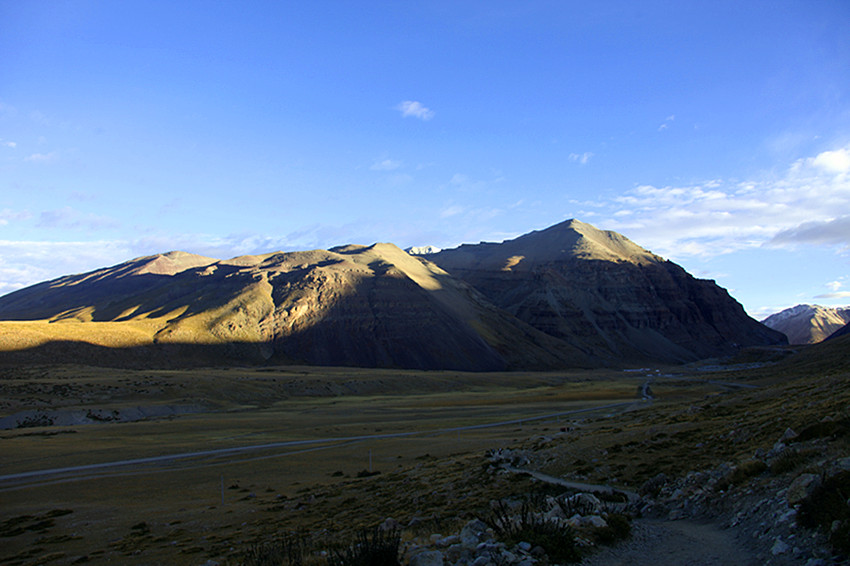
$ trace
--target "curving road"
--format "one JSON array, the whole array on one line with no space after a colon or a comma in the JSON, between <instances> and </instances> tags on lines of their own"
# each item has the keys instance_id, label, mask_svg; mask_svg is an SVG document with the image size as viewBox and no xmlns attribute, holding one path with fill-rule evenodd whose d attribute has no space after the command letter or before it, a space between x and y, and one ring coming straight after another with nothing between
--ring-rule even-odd
<instances>
[{"instance_id":1,"label":"curving road","mask_svg":"<svg viewBox=\"0 0 850 566\"><path fill-rule=\"evenodd\" d=\"M41 479L45 480L59 476L65 476L64 480L82 479L78 474L99 471L107 471L113 469L199 458L205 458L287 448L327 444L334 444L440 434L515 425L529 422L629 406L646 401L637 401L633 400L574 410L547 414L533 417L458 427L417 431L343 437L334 437L304 440L296 440L237 447L188 452L67 467L37 470L12 474L0 475L0 490L12 488L40 485L40 482L21 486L26 480Z\"/></svg>"}]
</instances>

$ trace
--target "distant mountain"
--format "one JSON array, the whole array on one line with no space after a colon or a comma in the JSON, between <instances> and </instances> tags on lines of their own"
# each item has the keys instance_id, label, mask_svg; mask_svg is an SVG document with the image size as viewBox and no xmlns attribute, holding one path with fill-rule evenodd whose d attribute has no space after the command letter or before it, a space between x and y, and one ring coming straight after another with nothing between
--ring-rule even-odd
<instances>
[{"instance_id":1,"label":"distant mountain","mask_svg":"<svg viewBox=\"0 0 850 566\"><path fill-rule=\"evenodd\" d=\"M801 304L784 310L765 318L762 322L767 326L785 334L791 344L812 344L822 341L850 322L850 308L834 308L815 305Z\"/></svg>"},{"instance_id":2,"label":"distant mountain","mask_svg":"<svg viewBox=\"0 0 850 566\"><path fill-rule=\"evenodd\" d=\"M427 261L411 256L389 243L312 251L245 256L224 261L178 252L138 258L116 266L46 282L0 297L0 320L51 320L84 340L87 323L116 323L116 333L121 330L119 323L143 322L150 333L150 344L181 356L180 346L205 345L210 357L240 361L437 369L490 370L594 365L583 352L531 327L492 305L473 289Z\"/></svg>"},{"instance_id":3,"label":"distant mountain","mask_svg":"<svg viewBox=\"0 0 850 566\"><path fill-rule=\"evenodd\" d=\"M748 317L740 304L712 281L695 279L679 266L648 251L615 232L604 231L576 220L568 221L500 243L465 245L425 256L448 272L473 286L499 307L547 334L574 345L594 358L617 360L681 362L731 353L743 346L785 344L784 336Z\"/></svg>"},{"instance_id":4,"label":"distant mountain","mask_svg":"<svg viewBox=\"0 0 850 566\"><path fill-rule=\"evenodd\" d=\"M695 279L678 266L638 246L623 236L573 220L498 244L467 245L418 257L387 243L288 253L281 252L219 260L178 251L138 258L115 266L45 282L0 297L0 320L51 321L48 327L20 326L14 336L0 332L0 352L30 348L45 357L72 358L86 352L87 359L114 359L121 343L136 360L191 359L206 363L280 363L469 370L538 369L688 361L731 353L744 346L784 343L785 337L748 317L739 304L713 282Z\"/></svg>"}]
</instances>

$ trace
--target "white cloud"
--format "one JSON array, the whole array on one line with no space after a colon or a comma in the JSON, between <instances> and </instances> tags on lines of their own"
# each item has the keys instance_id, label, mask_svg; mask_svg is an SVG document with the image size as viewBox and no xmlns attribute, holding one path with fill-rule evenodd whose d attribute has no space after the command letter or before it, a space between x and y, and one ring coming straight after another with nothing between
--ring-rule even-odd
<instances>
[{"instance_id":1,"label":"white cloud","mask_svg":"<svg viewBox=\"0 0 850 566\"><path fill-rule=\"evenodd\" d=\"M575 153L571 153L568 157L570 161L579 163L583 165L588 163L591 158L592 158L594 154L590 152L586 152L579 154Z\"/></svg>"},{"instance_id":2,"label":"white cloud","mask_svg":"<svg viewBox=\"0 0 850 566\"><path fill-rule=\"evenodd\" d=\"M670 122L673 122L675 119L675 115L669 115L665 120L658 128L658 131L662 131L668 128Z\"/></svg>"},{"instance_id":3,"label":"white cloud","mask_svg":"<svg viewBox=\"0 0 850 566\"><path fill-rule=\"evenodd\" d=\"M5 146L3 147L15 148L17 147L17 143L12 141L0 141L0 145Z\"/></svg>"},{"instance_id":4,"label":"white cloud","mask_svg":"<svg viewBox=\"0 0 850 566\"><path fill-rule=\"evenodd\" d=\"M119 263L132 257L132 251L127 242L119 241L52 242L36 241L0 241L0 293L6 293L39 282L53 279L69 274L80 273Z\"/></svg>"},{"instance_id":5,"label":"white cloud","mask_svg":"<svg viewBox=\"0 0 850 566\"><path fill-rule=\"evenodd\" d=\"M850 172L850 149L846 148L833 151L826 151L821 153L810 161L815 166L836 173L845 173Z\"/></svg>"},{"instance_id":6,"label":"white cloud","mask_svg":"<svg viewBox=\"0 0 850 566\"><path fill-rule=\"evenodd\" d=\"M640 185L607 203L609 222L597 222L605 227L623 232L659 254L674 257L697 255L707 257L765 245L788 247L798 245L824 245L850 250L850 175L843 174L844 158L850 156L850 146L794 162L782 174L749 180L728 181L715 179L688 186L657 187L649 185Z\"/></svg>"},{"instance_id":7,"label":"white cloud","mask_svg":"<svg viewBox=\"0 0 850 566\"><path fill-rule=\"evenodd\" d=\"M398 169L402 166L402 162L394 160L388 159L384 159L374 163L370 166L370 170L377 171L392 171Z\"/></svg>"},{"instance_id":8,"label":"white cloud","mask_svg":"<svg viewBox=\"0 0 850 566\"><path fill-rule=\"evenodd\" d=\"M428 121L433 118L435 114L434 111L426 107L417 101L403 101L396 106L396 109L400 111L403 117L413 117Z\"/></svg>"},{"instance_id":9,"label":"white cloud","mask_svg":"<svg viewBox=\"0 0 850 566\"><path fill-rule=\"evenodd\" d=\"M843 283L844 282L836 280L838 281L833 281L826 284L825 286L831 290L831 291L836 292L842 287L843 287Z\"/></svg>"}]
</instances>

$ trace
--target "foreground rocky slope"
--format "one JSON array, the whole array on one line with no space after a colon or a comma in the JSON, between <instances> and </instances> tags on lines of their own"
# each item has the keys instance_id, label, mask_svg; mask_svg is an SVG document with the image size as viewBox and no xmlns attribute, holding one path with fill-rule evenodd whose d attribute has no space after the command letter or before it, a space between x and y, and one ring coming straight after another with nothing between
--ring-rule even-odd
<instances>
[{"instance_id":1,"label":"foreground rocky slope","mask_svg":"<svg viewBox=\"0 0 850 566\"><path fill-rule=\"evenodd\" d=\"M557 338L579 345L591 356L605 359L680 362L731 353L742 346L780 344L785 342L784 336L748 317L740 304L712 281L696 279L675 264L649 252L617 233L599 230L575 219L498 244L465 245L425 256L445 270L469 283L497 305L538 329Z\"/></svg>"}]
</instances>

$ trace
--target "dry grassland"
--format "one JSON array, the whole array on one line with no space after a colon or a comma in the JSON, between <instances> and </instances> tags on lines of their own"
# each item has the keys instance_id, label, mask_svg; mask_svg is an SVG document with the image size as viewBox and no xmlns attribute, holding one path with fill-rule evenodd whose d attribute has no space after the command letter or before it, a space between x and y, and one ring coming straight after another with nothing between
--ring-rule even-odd
<instances>
[{"instance_id":1,"label":"dry grassland","mask_svg":"<svg viewBox=\"0 0 850 566\"><path fill-rule=\"evenodd\" d=\"M0 431L0 476L65 467L291 441L316 442L4 480L0 482L0 562L7 564L203 564L209 559L236 564L247 545L297 531L328 542L391 517L408 526L405 536L449 531L467 519L486 514L491 499L541 489L528 478L490 473L485 453L504 446L527 451L535 468L557 476L634 487L659 471L676 474L727 459L744 459L758 447L771 444L786 426L801 426L826 414L842 415L850 406L846 376L775 375L765 370L708 374L679 368L673 378L653 373L654 403L640 400L639 389L647 373L605 371L480 374L327 368L221 368L153 371L69 366L0 368L0 416L35 410L45 412L75 409L118 411L140 406L193 406L199 411L140 421L18 428ZM719 382L743 382L759 389L734 389ZM454 429L507 421L512 423L488 428Z\"/></svg>"}]
</instances>

